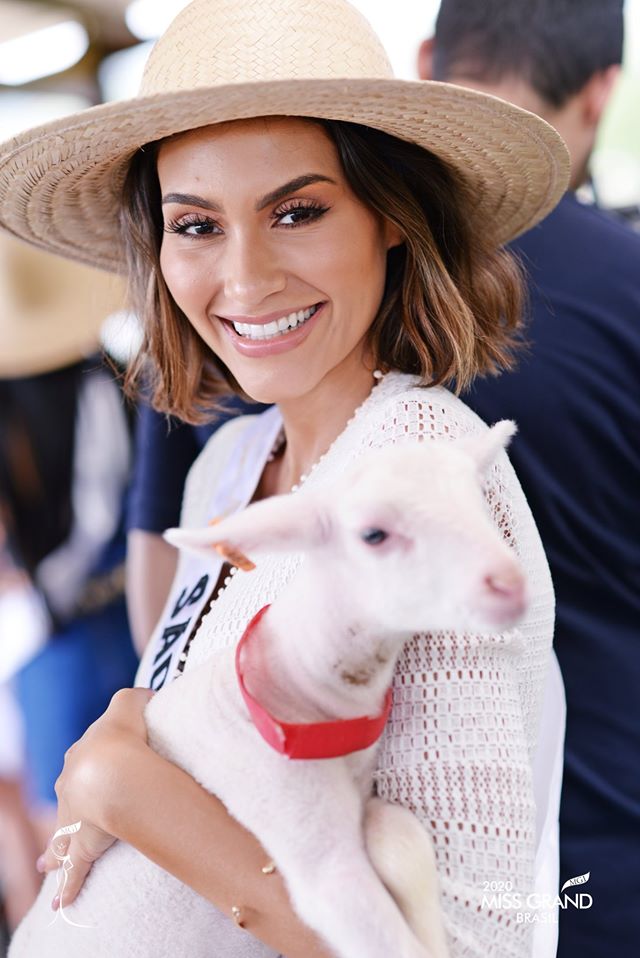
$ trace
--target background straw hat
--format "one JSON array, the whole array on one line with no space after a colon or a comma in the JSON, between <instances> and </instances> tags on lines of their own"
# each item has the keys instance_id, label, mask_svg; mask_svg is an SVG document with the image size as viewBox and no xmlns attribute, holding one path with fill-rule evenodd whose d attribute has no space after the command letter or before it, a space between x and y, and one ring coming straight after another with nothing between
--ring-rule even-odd
<instances>
[{"instance_id":1,"label":"background straw hat","mask_svg":"<svg viewBox=\"0 0 640 958\"><path fill-rule=\"evenodd\" d=\"M98 347L100 326L107 315L122 306L123 291L121 282L105 274L36 250L23 243L0 234L0 378L4 379L38 374L60 368L91 354Z\"/></svg>"},{"instance_id":2,"label":"background straw hat","mask_svg":"<svg viewBox=\"0 0 640 958\"><path fill-rule=\"evenodd\" d=\"M551 210L566 188L570 161L559 135L541 119L498 99L445 83L395 80L386 53L364 17L343 0L195 0L178 15L151 53L138 98L100 106L26 132L0 147L0 225L40 247L110 270L124 270L118 235L118 213L123 182L131 156L145 143L182 131L226 120L269 115L316 116L370 125L430 149L463 174L471 184L474 203L469 215L481 230L503 243L529 228Z\"/></svg>"}]
</instances>

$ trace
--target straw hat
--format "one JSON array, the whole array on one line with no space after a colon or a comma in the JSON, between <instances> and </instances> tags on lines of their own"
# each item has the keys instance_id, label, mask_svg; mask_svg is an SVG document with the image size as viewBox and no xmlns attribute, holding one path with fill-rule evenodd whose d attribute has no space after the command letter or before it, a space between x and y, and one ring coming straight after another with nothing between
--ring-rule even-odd
<instances>
[{"instance_id":1,"label":"straw hat","mask_svg":"<svg viewBox=\"0 0 640 958\"><path fill-rule=\"evenodd\" d=\"M0 225L40 247L110 270L124 269L118 238L118 214L122 185L130 159L140 146L169 135L221 121L271 115L309 116L351 121L377 128L430 149L462 173L471 184L475 202L469 214L478 227L502 243L531 227L551 210L567 187L569 161L564 145L556 132L539 118L498 99L446 83L395 80L386 53L366 20L344 0L195 0L179 14L151 52L138 98L102 105L24 133L0 147Z\"/></svg>"},{"instance_id":2,"label":"straw hat","mask_svg":"<svg viewBox=\"0 0 640 958\"><path fill-rule=\"evenodd\" d=\"M113 277L39 251L0 233L0 379L34 375L60 368L91 354L98 347L100 326L106 315L121 306L123 298L122 284Z\"/></svg>"}]
</instances>

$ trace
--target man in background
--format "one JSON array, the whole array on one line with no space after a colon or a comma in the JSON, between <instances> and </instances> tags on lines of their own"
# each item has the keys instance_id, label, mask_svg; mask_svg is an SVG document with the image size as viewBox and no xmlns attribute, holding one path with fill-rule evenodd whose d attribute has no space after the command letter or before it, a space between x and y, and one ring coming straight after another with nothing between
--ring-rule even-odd
<instances>
[{"instance_id":1,"label":"man in background","mask_svg":"<svg viewBox=\"0 0 640 958\"><path fill-rule=\"evenodd\" d=\"M529 350L524 353L515 372L481 382L464 399L488 422L513 417L520 430L509 451L538 525L548 556L557 595L556 651L566 687L567 715L564 776L560 818L561 882L589 873L588 882L570 890L590 893L591 908L560 910L560 958L628 958L637 955L640 938L640 399L640 237L599 210L579 203L573 191L585 180L598 126L621 67L623 30L623 0L442 0L434 39L423 42L419 59L421 78L449 81L498 95L547 119L566 140L572 160L571 190L550 217L511 246L530 276Z\"/></svg>"}]
</instances>

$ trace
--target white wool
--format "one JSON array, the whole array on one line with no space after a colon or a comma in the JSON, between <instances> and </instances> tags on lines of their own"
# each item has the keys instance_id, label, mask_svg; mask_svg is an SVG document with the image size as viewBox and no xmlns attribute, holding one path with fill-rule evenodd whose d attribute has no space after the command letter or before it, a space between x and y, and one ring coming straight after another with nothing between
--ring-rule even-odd
<instances>
[{"instance_id":1,"label":"white wool","mask_svg":"<svg viewBox=\"0 0 640 958\"><path fill-rule=\"evenodd\" d=\"M531 925L516 922L513 914L480 907L487 882L508 882L524 895L532 889L535 834L532 764L544 680L552 638L553 596L548 568L534 523L507 457L501 452L486 474L485 499L491 518L528 576L529 607L518 628L493 634L464 628L417 635L405 645L395 669L393 710L378 753L374 779L379 796L413 811L434 845L450 958L524 958L531 954ZM281 598L284 617L273 616L279 629L292 619L285 586L301 568L300 554L263 554L254 573L235 575L203 621L191 649L184 676L158 692L146 710L151 743L224 800L256 832L287 875L296 905L304 913L306 894L320 905L307 920L335 925L334 944L342 934L342 956L376 958L392 954L409 958L425 955L388 899L381 898L375 877L362 868L352 836L358 831L364 791L354 787L352 774L365 780L369 752L334 762L305 763L325 769L301 783L303 763L287 762L254 737L245 735L237 707L237 689L224 666L250 618L266 603ZM94 867L77 902L65 911L71 920L95 927L84 930L59 921L47 928L56 878L49 876L39 900L15 936L9 958L76 958L91 953L94 958L162 958L184 953L193 958L267 958L275 953L237 928L200 897L127 846L118 842ZM413 378L392 373L379 384L301 490L309 495L342 477L348 465L374 446L486 435L486 426L446 389L416 389ZM227 436L239 428L237 423L215 435L190 473L182 525L193 528L209 521L203 510L228 452ZM301 851L281 839L295 833L296 809L288 805L281 815L277 783L284 775L307 790L305 820L312 861L299 862ZM348 892L351 917L366 914L368 927L354 927L350 941L341 909ZM446 582L459 583L462 569L444 568ZM370 934L371 948L353 949ZM270 829L262 826L272 812L277 819ZM210 694L214 661L216 694ZM150 815L159 796L149 796ZM315 867L319 856L330 868ZM354 582L343 578L344 593Z\"/></svg>"}]
</instances>

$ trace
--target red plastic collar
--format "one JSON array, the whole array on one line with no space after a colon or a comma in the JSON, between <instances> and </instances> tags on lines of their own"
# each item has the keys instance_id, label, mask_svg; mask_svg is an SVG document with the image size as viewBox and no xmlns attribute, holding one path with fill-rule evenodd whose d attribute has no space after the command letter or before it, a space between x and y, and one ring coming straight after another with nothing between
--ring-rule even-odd
<instances>
[{"instance_id":1,"label":"red plastic collar","mask_svg":"<svg viewBox=\"0 0 640 958\"><path fill-rule=\"evenodd\" d=\"M277 720L259 704L247 690L240 665L240 653L269 606L265 605L251 620L237 646L235 660L236 672L241 692L255 726L265 741L279 753L293 759L319 759L340 757L366 748L374 744L382 734L392 705L392 688L387 691L381 713L376 717L363 716L351 719L312 723L285 723Z\"/></svg>"}]
</instances>

